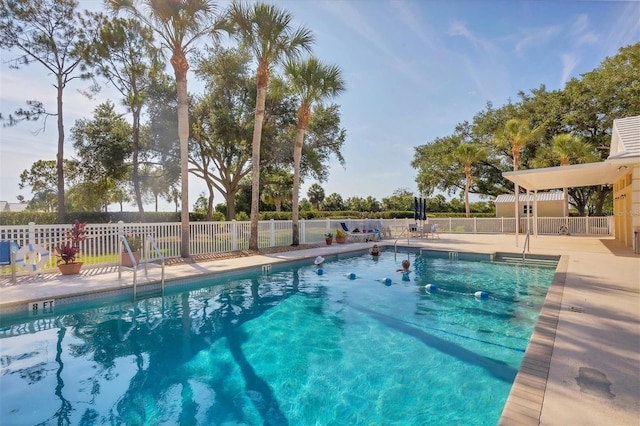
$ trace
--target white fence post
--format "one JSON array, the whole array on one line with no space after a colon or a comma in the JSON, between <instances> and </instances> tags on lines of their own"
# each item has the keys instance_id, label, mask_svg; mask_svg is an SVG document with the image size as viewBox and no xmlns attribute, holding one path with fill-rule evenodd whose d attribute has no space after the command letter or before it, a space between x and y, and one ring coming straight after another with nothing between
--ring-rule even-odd
<instances>
[{"instance_id":1,"label":"white fence post","mask_svg":"<svg viewBox=\"0 0 640 426\"><path fill-rule=\"evenodd\" d=\"M299 222L299 230L300 240L300 244L306 244L306 226L305 219L301 219Z\"/></svg>"},{"instance_id":2,"label":"white fence post","mask_svg":"<svg viewBox=\"0 0 640 426\"><path fill-rule=\"evenodd\" d=\"M29 222L28 227L29 231L28 235L29 234L28 238L29 244L34 244L36 243L35 238L35 223L33 222Z\"/></svg>"},{"instance_id":3,"label":"white fence post","mask_svg":"<svg viewBox=\"0 0 640 426\"><path fill-rule=\"evenodd\" d=\"M270 247L274 247L276 243L275 223L274 219L271 219L269 224L270 234Z\"/></svg>"},{"instance_id":4,"label":"white fence post","mask_svg":"<svg viewBox=\"0 0 640 426\"><path fill-rule=\"evenodd\" d=\"M238 222L234 219L232 219L231 224L231 231L232 241L231 248L232 246L232 251L234 251L238 250Z\"/></svg>"}]
</instances>

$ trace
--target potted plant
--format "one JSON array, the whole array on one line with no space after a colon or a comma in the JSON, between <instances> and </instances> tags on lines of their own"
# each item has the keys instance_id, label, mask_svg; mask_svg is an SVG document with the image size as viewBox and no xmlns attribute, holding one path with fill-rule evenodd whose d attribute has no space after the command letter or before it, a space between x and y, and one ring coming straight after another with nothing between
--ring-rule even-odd
<instances>
[{"instance_id":1,"label":"potted plant","mask_svg":"<svg viewBox=\"0 0 640 426\"><path fill-rule=\"evenodd\" d=\"M337 229L336 232L336 242L339 244L344 244L346 241L347 236L346 232L340 229Z\"/></svg>"},{"instance_id":2,"label":"potted plant","mask_svg":"<svg viewBox=\"0 0 640 426\"><path fill-rule=\"evenodd\" d=\"M76 219L71 229L67 234L68 241L55 247L56 256L58 257L58 267L62 275L78 274L82 266L83 262L77 262L77 257L80 251L80 243L86 239L86 231L85 229L86 223L82 223Z\"/></svg>"},{"instance_id":3,"label":"potted plant","mask_svg":"<svg viewBox=\"0 0 640 426\"><path fill-rule=\"evenodd\" d=\"M328 232L324 234L325 236L325 240L327 245L332 245L333 239L333 234L330 232Z\"/></svg>"},{"instance_id":4,"label":"potted plant","mask_svg":"<svg viewBox=\"0 0 640 426\"><path fill-rule=\"evenodd\" d=\"M136 263L139 263L140 257L140 251L142 247L142 238L139 236L130 233L125 236L125 238L134 258ZM129 255L129 254L123 244L123 250L121 254L121 262L122 266L133 267L133 264Z\"/></svg>"}]
</instances>

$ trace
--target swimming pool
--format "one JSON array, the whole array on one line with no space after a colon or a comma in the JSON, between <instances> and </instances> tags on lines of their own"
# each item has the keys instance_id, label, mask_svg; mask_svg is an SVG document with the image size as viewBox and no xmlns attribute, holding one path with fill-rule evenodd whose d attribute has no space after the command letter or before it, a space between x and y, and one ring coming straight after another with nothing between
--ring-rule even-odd
<instances>
[{"instance_id":1,"label":"swimming pool","mask_svg":"<svg viewBox=\"0 0 640 426\"><path fill-rule=\"evenodd\" d=\"M189 284L189 290L171 290L172 294L136 302L100 303L100 306L67 308L64 313L2 324L0 346L0 424L70 423L75 424L294 424L447 424L484 425L497 423L554 273L554 267L456 259L426 254L385 252L377 261L366 255L326 259L321 276L311 261L272 268L271 273L252 272ZM407 282L397 271L403 259L410 259L412 271ZM486 291L487 299L474 298L475 291ZM435 284L439 290L430 293L424 285Z\"/></svg>"}]
</instances>

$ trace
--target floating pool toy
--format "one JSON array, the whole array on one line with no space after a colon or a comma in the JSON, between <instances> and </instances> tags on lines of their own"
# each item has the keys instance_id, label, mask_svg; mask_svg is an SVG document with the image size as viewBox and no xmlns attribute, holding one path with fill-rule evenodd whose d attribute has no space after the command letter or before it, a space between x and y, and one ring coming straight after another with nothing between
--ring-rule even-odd
<instances>
[{"instance_id":1,"label":"floating pool toy","mask_svg":"<svg viewBox=\"0 0 640 426\"><path fill-rule=\"evenodd\" d=\"M357 276L356 275L356 274L352 272L352 274L351 272L348 276L348 278L351 280L355 280Z\"/></svg>"},{"instance_id":2,"label":"floating pool toy","mask_svg":"<svg viewBox=\"0 0 640 426\"><path fill-rule=\"evenodd\" d=\"M436 285L432 284L429 284L425 285L426 290L433 293L438 291L438 287Z\"/></svg>"},{"instance_id":3,"label":"floating pool toy","mask_svg":"<svg viewBox=\"0 0 640 426\"><path fill-rule=\"evenodd\" d=\"M484 299L488 298L488 294L486 292L482 291L476 291L474 294L475 297L480 299Z\"/></svg>"},{"instance_id":4,"label":"floating pool toy","mask_svg":"<svg viewBox=\"0 0 640 426\"><path fill-rule=\"evenodd\" d=\"M386 277L385 279L384 277L383 283L388 286L390 286L392 283L392 279L388 277Z\"/></svg>"},{"instance_id":5,"label":"floating pool toy","mask_svg":"<svg viewBox=\"0 0 640 426\"><path fill-rule=\"evenodd\" d=\"M323 268L318 268L317 270L317 274L319 275L323 275L324 271L323 272Z\"/></svg>"}]
</instances>

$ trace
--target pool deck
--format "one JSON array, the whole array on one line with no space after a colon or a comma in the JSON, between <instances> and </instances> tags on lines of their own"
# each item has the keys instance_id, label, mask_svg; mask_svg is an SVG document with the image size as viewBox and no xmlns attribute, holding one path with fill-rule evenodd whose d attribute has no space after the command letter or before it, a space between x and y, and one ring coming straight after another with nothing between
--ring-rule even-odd
<instances>
[{"instance_id":1,"label":"pool deck","mask_svg":"<svg viewBox=\"0 0 640 426\"><path fill-rule=\"evenodd\" d=\"M553 282L500 420L499 425L640 425L640 257L611 238L560 236L539 236L531 238L529 255L560 255L561 259ZM19 278L16 285L5 279L0 279L0 311L14 309L29 302L74 296L132 287L132 271L124 271L119 281L116 268L84 269L80 275L68 276L53 274ZM172 265L166 268L165 277L169 280L309 258L311 262L318 255L329 257L335 254L367 248L372 243L349 243L288 252L227 259L201 263ZM441 234L439 238L416 238L397 240L398 246L418 246L426 249L480 253L500 252L522 254L524 237L520 236L518 246L514 235ZM160 268L150 268L148 277L139 269L138 284L160 279ZM393 250L394 240L379 243L388 250Z\"/></svg>"}]
</instances>

